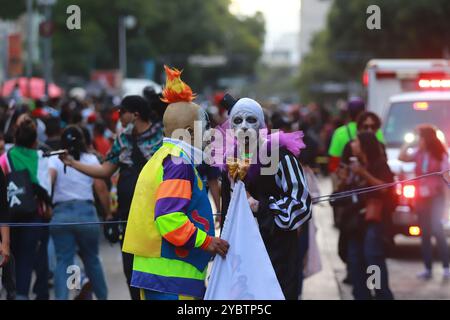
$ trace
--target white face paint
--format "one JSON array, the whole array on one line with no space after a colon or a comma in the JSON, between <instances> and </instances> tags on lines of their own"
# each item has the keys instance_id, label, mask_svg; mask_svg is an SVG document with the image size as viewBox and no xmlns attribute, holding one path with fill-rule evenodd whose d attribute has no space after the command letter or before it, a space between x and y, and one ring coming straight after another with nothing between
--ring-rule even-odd
<instances>
[{"instance_id":1,"label":"white face paint","mask_svg":"<svg viewBox=\"0 0 450 320\"><path fill-rule=\"evenodd\" d=\"M233 115L232 119L231 120L231 125L232 129L236 131L240 130L245 131L249 129L252 129L256 131L259 129L259 123L257 118L255 114L247 111L240 111Z\"/></svg>"},{"instance_id":2,"label":"white face paint","mask_svg":"<svg viewBox=\"0 0 450 320\"><path fill-rule=\"evenodd\" d=\"M256 146L257 141L260 129L265 127L264 118L264 114L260 105L255 101L251 99L247 98L241 98L232 109L230 113L230 125L233 130L234 134L242 144L243 141L247 146L251 145ZM250 149L254 149L251 146Z\"/></svg>"},{"instance_id":3,"label":"white face paint","mask_svg":"<svg viewBox=\"0 0 450 320\"><path fill-rule=\"evenodd\" d=\"M259 123L255 114L251 112L245 111L241 111L234 114L231 120L231 127L234 131L235 136L238 137L242 135L249 135L249 139L258 137Z\"/></svg>"},{"instance_id":4,"label":"white face paint","mask_svg":"<svg viewBox=\"0 0 450 320\"><path fill-rule=\"evenodd\" d=\"M259 103L254 100L247 98L242 98L232 107L230 114L230 126L234 134L238 141L239 152L251 153L256 150L259 134L259 129L265 127L264 118L264 114Z\"/></svg>"}]
</instances>

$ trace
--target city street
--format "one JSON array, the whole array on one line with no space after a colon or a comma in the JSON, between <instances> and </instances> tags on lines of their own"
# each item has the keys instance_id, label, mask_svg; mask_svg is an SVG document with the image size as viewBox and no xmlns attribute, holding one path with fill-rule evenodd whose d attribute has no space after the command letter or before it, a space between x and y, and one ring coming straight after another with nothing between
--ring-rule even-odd
<instances>
[{"instance_id":1,"label":"city street","mask_svg":"<svg viewBox=\"0 0 450 320\"><path fill-rule=\"evenodd\" d=\"M0 12L0 300L168 300L203 299L201 311L213 300L230 301L229 315L255 315L255 310L241 312L240 300L258 301L303 300L412 300L450 300L450 45L450 0L419 1L313 0L152 0L118 1L20 0L3 2ZM178 315L199 315L184 308ZM130 291L127 278L135 287L147 289Z\"/></svg>"},{"instance_id":2,"label":"city street","mask_svg":"<svg viewBox=\"0 0 450 320\"><path fill-rule=\"evenodd\" d=\"M442 266L437 260L437 253L435 249L434 271L433 279L426 281L417 279L416 274L423 270L420 252L420 240L400 236L395 237L396 247L387 260L390 286L396 299L450 299L450 282L442 281ZM305 281L304 286L304 300L317 299L339 299L352 300L351 287L341 282L345 276L345 266L337 254L337 246L338 232L333 226L331 207L326 203L314 208L314 216L318 230L317 238L322 260L323 270ZM327 179L320 179L321 194L328 194L331 190L331 182Z\"/></svg>"},{"instance_id":3,"label":"city street","mask_svg":"<svg viewBox=\"0 0 450 320\"><path fill-rule=\"evenodd\" d=\"M442 266L437 260L437 256L435 251L434 274L433 280L425 281L417 279L415 275L423 269L420 253L420 240L398 236L395 240L397 245L395 249L387 260L391 288L396 299L450 299L450 283L442 280ZM326 202L314 208L314 214L316 225L318 229L317 238L322 261L322 271L305 280L303 300L323 299L338 300L352 300L351 286L342 283L345 273L345 266L337 254L337 246L338 232L333 226L331 208ZM125 283L125 279L122 270L120 250L118 245L112 246L104 240L101 249L101 256L106 271L109 288L109 299L130 299ZM324 178L319 180L322 194L330 193L331 184L329 179Z\"/></svg>"},{"instance_id":4,"label":"city street","mask_svg":"<svg viewBox=\"0 0 450 320\"><path fill-rule=\"evenodd\" d=\"M420 255L420 240L397 236L395 240L397 245L395 249L387 260L391 287L396 299L450 299L450 282L442 281L442 267L435 259L434 268L434 276L432 280L424 281L416 278L416 274L421 271L423 267ZM326 203L314 207L314 215L317 228L317 239L322 262L322 271L306 279L304 286L303 300L310 300L322 299L329 300L352 300L351 286L342 283L345 273L345 266L337 254L337 247L338 231L333 227L331 207ZM126 300L130 298L123 273L120 249L119 244L111 245L102 236L101 257L106 274L109 292L108 299L115 300ZM329 179L321 178L320 183L322 195L330 192L331 184ZM53 290L51 290L51 299L53 299ZM0 299L4 299L3 293Z\"/></svg>"}]
</instances>

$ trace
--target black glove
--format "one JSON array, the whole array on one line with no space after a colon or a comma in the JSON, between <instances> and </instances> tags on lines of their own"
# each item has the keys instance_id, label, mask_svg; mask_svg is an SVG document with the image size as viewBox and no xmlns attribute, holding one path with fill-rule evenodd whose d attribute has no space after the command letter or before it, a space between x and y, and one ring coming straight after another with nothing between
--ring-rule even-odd
<instances>
[{"instance_id":1,"label":"black glove","mask_svg":"<svg viewBox=\"0 0 450 320\"><path fill-rule=\"evenodd\" d=\"M123 231L122 230L123 228L121 224L117 223L108 223L104 225L104 235L107 240L111 243L114 244L118 242L122 239L123 235ZM117 219L116 218L112 218L105 221L117 221Z\"/></svg>"},{"instance_id":2,"label":"black glove","mask_svg":"<svg viewBox=\"0 0 450 320\"><path fill-rule=\"evenodd\" d=\"M258 210L257 211L254 215L257 219L260 230L260 231L265 233L266 234L273 234L274 231L276 226L275 223L275 216L270 210L269 206L271 202L275 201L275 200L264 198L266 197L261 197L257 199L259 202Z\"/></svg>"}]
</instances>

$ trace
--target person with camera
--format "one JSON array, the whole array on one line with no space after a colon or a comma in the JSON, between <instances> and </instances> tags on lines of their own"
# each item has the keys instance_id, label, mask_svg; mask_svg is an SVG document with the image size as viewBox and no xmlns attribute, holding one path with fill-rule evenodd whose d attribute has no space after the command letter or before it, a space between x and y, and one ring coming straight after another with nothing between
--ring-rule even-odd
<instances>
[{"instance_id":1,"label":"person with camera","mask_svg":"<svg viewBox=\"0 0 450 320\"><path fill-rule=\"evenodd\" d=\"M346 202L346 210L342 227L347 236L347 246L346 250L348 270L353 288L354 298L358 300L379 299L392 300L393 296L388 283L388 273L385 258L383 239L383 217L386 212L391 210L390 206L391 188L364 194L354 194L343 200L336 200ZM349 158L349 164L339 172L341 183L338 190L349 190L357 188L375 186L392 182L394 177L387 163L383 146L377 139L374 133L365 131L358 134L356 139L351 142L351 150L352 154ZM368 267L376 267L380 273L380 286L374 288L374 297L367 285Z\"/></svg>"},{"instance_id":2,"label":"person with camera","mask_svg":"<svg viewBox=\"0 0 450 320\"><path fill-rule=\"evenodd\" d=\"M335 212L338 213L339 219L337 225L339 229L338 252L341 259L344 263L347 263L347 241L348 235L352 233L347 231L347 225L349 221L347 212L351 212L359 205L354 197L353 199L347 199L331 203ZM353 174L349 174L348 171L350 163L350 159L354 159L352 151L352 141L355 139L351 139L344 147L341 160L338 168L336 171L337 192L362 187L360 179ZM381 125L381 120L374 112L361 112L357 118L356 121L357 134L363 132L370 132L375 133L379 132ZM347 269L347 275L343 281L345 284L351 284L350 273ZM382 148L384 153L384 144ZM380 141L379 136L376 138ZM350 225L352 220L350 219Z\"/></svg>"},{"instance_id":3,"label":"person with camera","mask_svg":"<svg viewBox=\"0 0 450 320\"><path fill-rule=\"evenodd\" d=\"M449 258L449 251L442 221L445 209L446 194L444 181L438 176L432 176L418 180L417 185L418 195L416 208L417 208L419 224L421 230L422 248L422 254L425 266L425 270L419 273L418 277L426 280L432 278L432 250L431 237L435 236L444 270L443 275L444 279L450 279ZM416 176L418 176L430 173L444 171L449 169L449 160L447 151L445 145L439 140L435 128L430 125L421 125L416 130L419 136L418 149L409 153L410 145L406 143L402 148L399 157L401 161L416 163L415 170Z\"/></svg>"},{"instance_id":4,"label":"person with camera","mask_svg":"<svg viewBox=\"0 0 450 320\"><path fill-rule=\"evenodd\" d=\"M111 218L109 193L104 187L105 181L98 179L94 179L72 168L66 168L63 162L57 157L51 157L49 163L49 169L54 191L53 197L54 209L51 224L66 223L72 223L99 222L94 202L94 191L96 192L106 215L105 219ZM74 257L78 250L84 264L87 276L92 284L93 291L98 299L107 299L107 288L103 269L99 257L100 226L95 224L87 225L51 226L50 231L55 247L57 264L55 272L55 297L59 300L66 300L68 296L67 279L69 275L67 273L68 267L74 264ZM99 165L98 160L96 156L87 152L87 149L81 129L75 126L69 126L62 132L61 145L76 160L87 165Z\"/></svg>"},{"instance_id":5,"label":"person with camera","mask_svg":"<svg viewBox=\"0 0 450 320\"><path fill-rule=\"evenodd\" d=\"M118 205L117 213L115 218L121 220L127 220L130 207L135 187L140 171L153 154L158 150L162 143L163 134L162 129L162 124L152 117L152 113L147 100L140 96L135 95L131 95L124 98L120 104L120 120L125 130L116 138L110 151L107 155L105 161L101 164L87 164L77 160L69 155L62 155L61 158L65 165L93 178L104 179L109 179L119 169L119 178L117 187ZM134 300L140 300L140 295L139 290L130 286L132 272L133 256L122 251L122 258L124 271L130 291L131 298ZM111 242L115 242L120 241L123 246L123 238L124 226L112 224L105 227L105 233Z\"/></svg>"},{"instance_id":6,"label":"person with camera","mask_svg":"<svg viewBox=\"0 0 450 320\"><path fill-rule=\"evenodd\" d=\"M17 127L14 134L14 145L4 154L0 158L0 164L6 176L8 187L11 191L8 197L9 217L11 222L32 223L38 223L47 222L51 216L50 183L47 162L43 155L42 151L37 149L38 144L37 137L37 125L27 113L20 115L16 123ZM39 260L47 261L46 239L48 239L48 227L37 227L27 226L25 227L15 227L11 229L11 253L15 261L15 270L11 270L11 275L15 273L16 287L16 300L28 300L34 264ZM36 299L48 299L48 269L44 265L36 284Z\"/></svg>"}]
</instances>

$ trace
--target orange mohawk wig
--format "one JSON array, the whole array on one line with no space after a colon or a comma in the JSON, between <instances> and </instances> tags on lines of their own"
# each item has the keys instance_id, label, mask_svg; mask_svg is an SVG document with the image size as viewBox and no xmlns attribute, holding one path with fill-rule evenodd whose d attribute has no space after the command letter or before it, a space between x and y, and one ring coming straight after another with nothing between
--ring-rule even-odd
<instances>
[{"instance_id":1,"label":"orange mohawk wig","mask_svg":"<svg viewBox=\"0 0 450 320\"><path fill-rule=\"evenodd\" d=\"M196 97L193 93L191 88L185 83L181 79L181 75L182 71L180 71L174 68L172 69L165 65L166 79L166 83L165 87L163 91L163 96L162 101L167 103L186 102L190 102Z\"/></svg>"}]
</instances>

